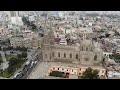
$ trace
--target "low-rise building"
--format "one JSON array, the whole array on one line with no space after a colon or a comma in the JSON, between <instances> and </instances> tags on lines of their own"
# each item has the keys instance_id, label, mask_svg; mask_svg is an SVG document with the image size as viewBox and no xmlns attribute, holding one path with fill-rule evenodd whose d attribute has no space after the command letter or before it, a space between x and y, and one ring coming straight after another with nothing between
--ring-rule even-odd
<instances>
[{"instance_id":1,"label":"low-rise building","mask_svg":"<svg viewBox=\"0 0 120 90\"><path fill-rule=\"evenodd\" d=\"M88 67L82 66L72 67L58 66L51 66L48 71L47 76L48 76L50 72L54 71L58 71L71 74L72 75L82 76L82 72L83 74L84 70L85 72ZM105 69L102 67L98 67L92 66L94 67L90 67L94 70L98 70L100 72L98 74L100 78L102 76L103 78L106 74L106 69Z\"/></svg>"}]
</instances>

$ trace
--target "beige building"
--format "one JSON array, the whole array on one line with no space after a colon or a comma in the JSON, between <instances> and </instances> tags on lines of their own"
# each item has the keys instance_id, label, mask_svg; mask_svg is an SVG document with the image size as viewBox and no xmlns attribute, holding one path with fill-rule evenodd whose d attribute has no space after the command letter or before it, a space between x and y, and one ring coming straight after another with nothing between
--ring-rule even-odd
<instances>
[{"instance_id":1,"label":"beige building","mask_svg":"<svg viewBox=\"0 0 120 90\"><path fill-rule=\"evenodd\" d=\"M58 71L71 74L73 75L82 76L82 72L83 74L84 70L85 72L88 67L81 66L77 67L71 67L57 66L51 66L48 71L47 74L48 77L49 75L49 73L53 71ZM106 74L106 69L105 69L101 67L90 67L94 70L98 70L100 72L98 74L101 78L101 76L105 76Z\"/></svg>"}]
</instances>

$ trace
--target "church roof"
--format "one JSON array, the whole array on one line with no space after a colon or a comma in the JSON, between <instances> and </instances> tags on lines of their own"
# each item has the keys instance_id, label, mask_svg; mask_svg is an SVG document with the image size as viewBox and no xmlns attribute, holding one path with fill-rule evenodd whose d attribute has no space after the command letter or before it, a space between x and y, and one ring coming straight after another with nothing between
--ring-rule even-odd
<instances>
[{"instance_id":1,"label":"church roof","mask_svg":"<svg viewBox=\"0 0 120 90\"><path fill-rule=\"evenodd\" d=\"M80 43L82 43L82 45L92 45L93 44L91 40L84 40Z\"/></svg>"}]
</instances>

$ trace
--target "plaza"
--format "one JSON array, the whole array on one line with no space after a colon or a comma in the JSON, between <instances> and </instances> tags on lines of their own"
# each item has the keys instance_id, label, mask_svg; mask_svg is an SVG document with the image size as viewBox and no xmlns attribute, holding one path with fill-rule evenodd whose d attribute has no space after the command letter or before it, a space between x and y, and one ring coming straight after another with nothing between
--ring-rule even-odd
<instances>
[{"instance_id":1,"label":"plaza","mask_svg":"<svg viewBox=\"0 0 120 90\"><path fill-rule=\"evenodd\" d=\"M85 66L87 67L77 64L67 63L53 62L39 62L39 63L33 71L29 76L28 79L56 79L54 78L58 79L62 79L61 78L55 77L50 77L49 74L51 70L52 70L54 69L50 67L54 67L56 71L58 68L55 67L64 67L65 69L68 68L73 69L73 75L75 75L74 72L75 71L74 68L77 69L80 69L78 68L80 67L84 69L81 70L82 72L86 70L84 68L88 68L90 66ZM99 66L100 67L95 66L91 66L91 68L101 70L105 71L104 72L103 74L99 73L102 74L99 76L103 75L104 77L106 70L104 68ZM78 72L77 71L77 70L76 71L76 76ZM64 72L66 72L65 70ZM70 74L72 74L71 72Z\"/></svg>"}]
</instances>

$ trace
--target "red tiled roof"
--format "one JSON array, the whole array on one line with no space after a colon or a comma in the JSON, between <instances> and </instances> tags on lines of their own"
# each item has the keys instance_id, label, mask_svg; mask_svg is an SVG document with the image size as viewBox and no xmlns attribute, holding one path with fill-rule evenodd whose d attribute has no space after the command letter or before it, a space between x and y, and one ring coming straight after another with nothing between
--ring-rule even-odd
<instances>
[{"instance_id":1,"label":"red tiled roof","mask_svg":"<svg viewBox=\"0 0 120 90\"><path fill-rule=\"evenodd\" d=\"M56 42L60 42L61 38L54 38L55 43Z\"/></svg>"}]
</instances>

